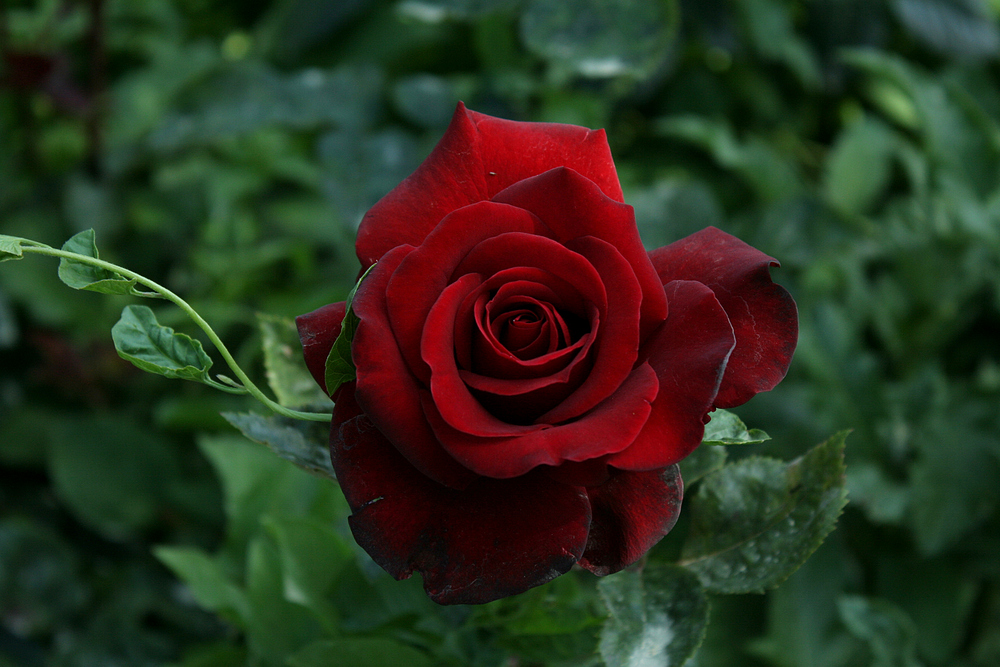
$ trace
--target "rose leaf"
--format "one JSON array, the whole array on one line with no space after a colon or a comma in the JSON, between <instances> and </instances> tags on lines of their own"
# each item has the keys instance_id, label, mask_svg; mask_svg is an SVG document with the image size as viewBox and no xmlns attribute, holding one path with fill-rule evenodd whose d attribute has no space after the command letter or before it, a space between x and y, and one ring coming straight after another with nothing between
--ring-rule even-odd
<instances>
[{"instance_id":1,"label":"rose leaf","mask_svg":"<svg viewBox=\"0 0 1000 667\"><path fill-rule=\"evenodd\" d=\"M901 609L889 601L853 595L848 595L840 598L837 605L841 619L851 634L868 643L874 658L873 665L880 666L919 667L922 663L916 658L916 628L911 618Z\"/></svg>"},{"instance_id":2,"label":"rose leaf","mask_svg":"<svg viewBox=\"0 0 1000 667\"><path fill-rule=\"evenodd\" d=\"M172 546L160 546L153 549L154 555L176 575L188 588L191 594L202 607L217 612L230 619L246 619L250 614L245 593L240 586L227 575L218 559L213 557L196 547Z\"/></svg>"},{"instance_id":3,"label":"rose leaf","mask_svg":"<svg viewBox=\"0 0 1000 667\"><path fill-rule=\"evenodd\" d=\"M329 399L310 374L302 357L298 335L294 319L258 313L257 317L259 329L261 333L267 381L281 406L296 409L310 406L329 405Z\"/></svg>"},{"instance_id":4,"label":"rose leaf","mask_svg":"<svg viewBox=\"0 0 1000 667\"><path fill-rule=\"evenodd\" d=\"M0 262L23 259L23 252L21 248L22 244L22 240L18 238L4 235L0 235Z\"/></svg>"},{"instance_id":5,"label":"rose leaf","mask_svg":"<svg viewBox=\"0 0 1000 667\"><path fill-rule=\"evenodd\" d=\"M696 575L682 567L650 564L641 572L626 570L604 578L598 584L598 589L610 613L601 634L599 650L608 667L641 667L647 665L682 665L693 655L702 642L707 627L709 608L707 596Z\"/></svg>"},{"instance_id":6,"label":"rose leaf","mask_svg":"<svg viewBox=\"0 0 1000 667\"><path fill-rule=\"evenodd\" d=\"M114 271L67 258L61 258L58 270L58 276L62 282L73 289L93 291L106 294L143 296L158 298L159 294L136 289L136 279L130 279ZM61 250L100 260L93 228L78 233L65 242Z\"/></svg>"},{"instance_id":7,"label":"rose leaf","mask_svg":"<svg viewBox=\"0 0 1000 667\"><path fill-rule=\"evenodd\" d=\"M734 413L721 409L716 409L711 414L711 421L706 425L703 440L703 444L718 445L751 444L758 444L765 441L770 440L770 436L760 429L747 429L746 425Z\"/></svg>"},{"instance_id":8,"label":"rose leaf","mask_svg":"<svg viewBox=\"0 0 1000 667\"><path fill-rule=\"evenodd\" d=\"M267 446L278 456L315 475L329 479L336 479L332 466L327 442L330 427L326 424L281 418L275 415L266 416L254 413L221 413L224 418L250 440Z\"/></svg>"},{"instance_id":9,"label":"rose leaf","mask_svg":"<svg viewBox=\"0 0 1000 667\"><path fill-rule=\"evenodd\" d=\"M727 450L722 447L707 447L701 446L696 449L679 463L682 478L687 488L696 481L723 467L727 458Z\"/></svg>"},{"instance_id":10,"label":"rose leaf","mask_svg":"<svg viewBox=\"0 0 1000 667\"><path fill-rule=\"evenodd\" d=\"M332 396L342 384L354 380L356 376L356 371L351 354L351 343L360 320L352 310L352 303L357 290L369 273L378 264L372 264L359 279L348 295L346 302L346 310L341 330L331 349L326 361L325 370L325 382L328 393Z\"/></svg>"},{"instance_id":11,"label":"rose leaf","mask_svg":"<svg viewBox=\"0 0 1000 667\"><path fill-rule=\"evenodd\" d=\"M158 323L152 310L148 307L130 305L125 308L120 319L112 328L112 337L119 355L144 371L175 379L184 379L213 384L208 372L212 362L199 341Z\"/></svg>"},{"instance_id":12,"label":"rose leaf","mask_svg":"<svg viewBox=\"0 0 1000 667\"><path fill-rule=\"evenodd\" d=\"M846 478L843 457L846 432L841 432L790 463L763 457L750 457L728 465L704 478L687 506L692 526L682 549L681 563L695 572L707 590L718 593L761 592L782 582L814 552L833 528L846 502Z\"/></svg>"}]
</instances>

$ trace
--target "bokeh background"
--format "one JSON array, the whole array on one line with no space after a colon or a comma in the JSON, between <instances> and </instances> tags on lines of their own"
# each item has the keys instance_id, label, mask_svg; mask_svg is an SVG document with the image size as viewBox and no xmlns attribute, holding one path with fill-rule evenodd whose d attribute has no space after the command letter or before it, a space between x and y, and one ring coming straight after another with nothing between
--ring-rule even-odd
<instances>
[{"instance_id":1,"label":"bokeh background","mask_svg":"<svg viewBox=\"0 0 1000 667\"><path fill-rule=\"evenodd\" d=\"M711 624L697 666L994 666L1000 663L1000 2L995 0L5 0L0 7L0 232L54 244L93 227L103 256L148 276L190 299L263 383L261 344L288 345L286 319L345 296L357 271L351 241L363 212L421 162L444 130L457 101L494 116L606 127L626 195L650 249L714 224L781 260L773 275L797 298L802 323L798 350L786 381L736 412L774 438L753 452L791 459L839 429L853 428L847 447L849 505L836 531L799 572L766 596L713 597ZM422 597L419 580L393 583L359 553L347 535L340 491L248 442L218 416L251 403L202 386L145 375L117 357L108 332L128 299L70 290L58 282L53 260L33 257L0 265L0 666L213 665L600 665L594 649L604 612L589 575L571 574L523 596L477 608L439 608ZM161 322L194 334L175 309L160 307Z\"/></svg>"}]
</instances>

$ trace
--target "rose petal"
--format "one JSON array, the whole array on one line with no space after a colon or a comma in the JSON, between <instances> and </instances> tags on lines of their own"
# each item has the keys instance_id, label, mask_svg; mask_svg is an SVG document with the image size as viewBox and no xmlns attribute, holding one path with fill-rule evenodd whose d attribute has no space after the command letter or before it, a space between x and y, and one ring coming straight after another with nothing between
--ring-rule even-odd
<instances>
[{"instance_id":1,"label":"rose petal","mask_svg":"<svg viewBox=\"0 0 1000 667\"><path fill-rule=\"evenodd\" d=\"M348 522L358 543L382 567L397 580L409 577L414 570L422 573L427 594L440 604L478 604L513 595L547 582L568 571L585 550L590 520L589 500L583 488L560 484L542 474L531 474L511 480L478 479L461 492L446 488L428 479L402 458L360 409L349 390L337 397L331 448L334 470L353 513Z\"/></svg>"},{"instance_id":2,"label":"rose petal","mask_svg":"<svg viewBox=\"0 0 1000 667\"><path fill-rule=\"evenodd\" d=\"M571 167L598 185L608 197L621 202L622 193L604 131L562 124L517 122L495 118L468 110L459 102L448 130L432 152L416 171L384 197L365 215L358 232L356 250L363 267L367 267L395 246L405 244L418 246L446 215L464 206L491 198L498 192L517 182L559 166Z\"/></svg>"},{"instance_id":3,"label":"rose petal","mask_svg":"<svg viewBox=\"0 0 1000 667\"><path fill-rule=\"evenodd\" d=\"M419 397L421 388L409 371L394 337L383 297L389 279L412 248L408 246L399 246L383 257L358 288L352 306L360 320L352 345L352 354L357 376L356 399L369 417L407 460L424 474L436 481L454 488L465 488L475 475L455 461L441 446L425 419Z\"/></svg>"},{"instance_id":4,"label":"rose petal","mask_svg":"<svg viewBox=\"0 0 1000 667\"><path fill-rule=\"evenodd\" d=\"M639 309L641 294L631 267L612 245L593 237L578 238L564 245L544 237L521 233L510 233L480 242L455 269L457 273L477 273L488 276L507 267L512 256L524 265L541 266L576 286L581 295L597 306L602 323L595 339L594 367L581 387L550 413L539 418L539 422L556 423L579 416L610 395L627 377L636 359L638 347ZM609 287L616 297L608 300Z\"/></svg>"},{"instance_id":5,"label":"rose petal","mask_svg":"<svg viewBox=\"0 0 1000 667\"><path fill-rule=\"evenodd\" d=\"M493 201L507 203L530 211L542 221L557 241L564 244L581 237L592 236L610 244L626 259L638 281L642 292L641 335L643 340L667 316L667 304L662 292L662 283L658 278L639 236L632 207L621 203L621 199L610 199L584 175L567 168L557 168L539 175L514 184L496 196Z\"/></svg>"},{"instance_id":6,"label":"rose petal","mask_svg":"<svg viewBox=\"0 0 1000 667\"><path fill-rule=\"evenodd\" d=\"M421 395L421 399L427 419L444 448L469 469L488 477L501 478L517 477L540 465L558 466L565 461L582 461L621 451L633 442L649 415L651 402L656 396L658 386L655 373L648 364L641 364L613 394L588 413L569 423L555 426L541 426L519 435L490 437L473 436L451 427L441 416L437 404L430 394ZM497 420L497 430L514 427Z\"/></svg>"},{"instance_id":7,"label":"rose petal","mask_svg":"<svg viewBox=\"0 0 1000 667\"><path fill-rule=\"evenodd\" d=\"M769 267L778 265L777 261L734 237L712 226L650 253L650 257L663 284L675 280L696 280L712 288L728 315L736 336L736 347L731 356L715 402L716 406L726 408L743 404L756 393L770 390L785 376L797 342L798 326L796 305L789 292L771 281Z\"/></svg>"},{"instance_id":8,"label":"rose petal","mask_svg":"<svg viewBox=\"0 0 1000 667\"><path fill-rule=\"evenodd\" d=\"M704 431L705 416L712 407L718 387L735 340L725 312L712 291L703 284L692 281L673 281L664 288L671 308L669 317L644 346L642 353L657 373L660 388L649 417L643 429L630 447L610 457L609 463L618 468L637 471L658 469L680 461L700 444Z\"/></svg>"},{"instance_id":9,"label":"rose petal","mask_svg":"<svg viewBox=\"0 0 1000 667\"><path fill-rule=\"evenodd\" d=\"M506 436L524 434L543 429L544 425L532 425L531 421L538 413L533 413L529 416L514 414L499 418L471 393L465 381L468 374L458 370L453 336L456 315L461 303L479 286L479 274L466 274L445 289L427 317L425 332L421 342L423 359L431 370L430 389L439 415L454 428L468 434L480 436ZM537 392L532 396L537 400L551 399L553 391L558 393L560 389L546 390L550 386L569 379L569 370L548 378L508 380L507 385L513 385L517 393ZM480 376L479 381L492 381ZM500 383L505 381L491 380Z\"/></svg>"},{"instance_id":10,"label":"rose petal","mask_svg":"<svg viewBox=\"0 0 1000 667\"><path fill-rule=\"evenodd\" d=\"M468 253L484 241L505 237L509 232L523 232L531 238L539 223L529 212L506 205L489 202L480 202L460 209L446 216L427 238L404 259L390 280L384 294L392 328L401 351L412 373L424 384L429 380L429 370L420 357L420 341L427 315L440 294L455 277L471 271L456 271L456 267ZM502 268L510 267L511 258L507 257L507 265Z\"/></svg>"},{"instance_id":11,"label":"rose petal","mask_svg":"<svg viewBox=\"0 0 1000 667\"><path fill-rule=\"evenodd\" d=\"M602 576L614 573L634 563L670 531L677 521L681 509L683 486L678 466L673 465L664 469L645 472L620 472L602 485L586 489L591 499L593 517L587 548L579 564L595 574Z\"/></svg>"},{"instance_id":12,"label":"rose petal","mask_svg":"<svg viewBox=\"0 0 1000 667\"><path fill-rule=\"evenodd\" d=\"M325 381L325 372L326 360L341 330L342 322L346 312L346 302L340 302L324 306L312 312L296 317L296 323L307 367L315 380L328 393Z\"/></svg>"},{"instance_id":13,"label":"rose petal","mask_svg":"<svg viewBox=\"0 0 1000 667\"><path fill-rule=\"evenodd\" d=\"M581 237L568 242L566 246L587 258L599 275L609 298L606 311L597 334L593 352L594 366L581 386L563 402L539 418L539 422L557 423L577 417L596 405L618 387L628 375L638 356L639 342L639 308L642 297L639 285L628 263L615 247L596 237Z\"/></svg>"}]
</instances>

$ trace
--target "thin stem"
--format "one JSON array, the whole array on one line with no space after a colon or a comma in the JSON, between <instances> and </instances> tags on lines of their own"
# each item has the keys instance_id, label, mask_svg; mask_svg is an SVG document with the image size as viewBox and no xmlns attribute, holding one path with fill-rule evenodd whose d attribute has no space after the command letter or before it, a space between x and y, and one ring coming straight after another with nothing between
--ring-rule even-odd
<instances>
[{"instance_id":1,"label":"thin stem","mask_svg":"<svg viewBox=\"0 0 1000 667\"><path fill-rule=\"evenodd\" d=\"M48 246L38 245L36 246L21 246L22 252L44 255L68 259L112 271L153 290L179 307L198 325L216 348L236 377L251 395L277 413L288 417L313 421L330 421L333 416L328 413L316 413L293 410L282 406L265 395L250 379L239 366L225 345L207 322L182 298L167 288L147 278L125 268L100 259L52 248Z\"/></svg>"}]
</instances>

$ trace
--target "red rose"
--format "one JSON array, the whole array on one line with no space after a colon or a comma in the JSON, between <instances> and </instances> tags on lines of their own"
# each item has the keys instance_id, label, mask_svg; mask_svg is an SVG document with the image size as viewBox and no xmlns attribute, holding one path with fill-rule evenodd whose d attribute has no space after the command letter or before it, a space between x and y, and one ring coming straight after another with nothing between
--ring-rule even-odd
<instances>
[{"instance_id":1,"label":"red rose","mask_svg":"<svg viewBox=\"0 0 1000 667\"><path fill-rule=\"evenodd\" d=\"M428 594L439 603L480 603L523 592L579 565L602 576L635 562L673 527L681 507L682 485L676 464L699 445L711 409L738 405L777 384L786 372L797 338L796 307L788 293L770 280L771 258L713 227L649 253L642 247L631 208L625 204L604 133L568 125L512 122L469 111L460 104L443 139L419 169L373 207L360 226L356 247L363 269L376 264L357 291L352 309L360 319L351 348L357 379L336 391L331 446L334 468L353 513L349 522L359 544L396 579L421 571ZM340 302L297 319L308 366L322 386L326 358L339 331L346 307Z\"/></svg>"}]
</instances>

